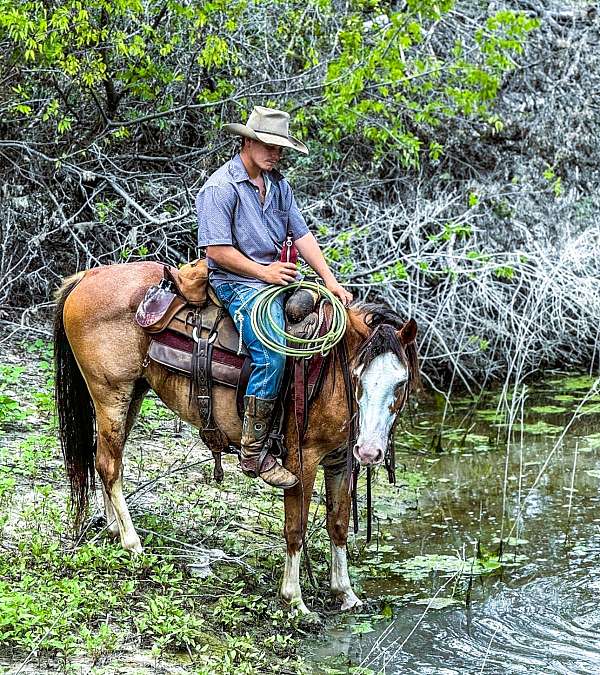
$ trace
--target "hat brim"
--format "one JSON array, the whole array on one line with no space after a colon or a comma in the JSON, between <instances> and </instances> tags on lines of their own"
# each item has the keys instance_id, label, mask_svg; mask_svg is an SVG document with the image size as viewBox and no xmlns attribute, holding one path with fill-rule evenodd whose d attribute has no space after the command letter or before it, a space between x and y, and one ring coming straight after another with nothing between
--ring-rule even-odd
<instances>
[{"instance_id":1,"label":"hat brim","mask_svg":"<svg viewBox=\"0 0 600 675\"><path fill-rule=\"evenodd\" d=\"M287 137L261 132L257 132L245 125L237 123L228 123L223 126L223 130L227 132L260 141L266 144L272 145L276 145L293 149L308 156L309 152L307 146L299 140L291 136Z\"/></svg>"}]
</instances>

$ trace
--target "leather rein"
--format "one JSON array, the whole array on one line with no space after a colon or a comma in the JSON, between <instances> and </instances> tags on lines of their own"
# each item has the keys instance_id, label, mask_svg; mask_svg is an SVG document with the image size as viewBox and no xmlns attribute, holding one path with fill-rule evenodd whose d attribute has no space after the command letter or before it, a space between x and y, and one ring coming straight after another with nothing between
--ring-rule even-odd
<instances>
[{"instance_id":1,"label":"leather rein","mask_svg":"<svg viewBox=\"0 0 600 675\"><path fill-rule=\"evenodd\" d=\"M347 348L346 341L342 340L337 347L340 359L341 370L343 374L349 415L346 461L346 468L348 479L348 490L351 497L353 521L353 530L356 535L359 529L358 517L357 486L361 466L354 456L353 449L358 436L359 424L359 411L356 403L355 394L354 378L350 369L350 361ZM388 438L384 461L390 484L396 484L396 463L394 437L400 411L404 408L408 400L410 389L409 382L407 382L400 397L394 404L396 416L392 424ZM372 536L372 466L366 466L366 490L367 518L366 541L370 543ZM359 347L358 353L360 357L375 337L379 329L383 324L379 324ZM409 375L410 379L410 368L408 368Z\"/></svg>"}]
</instances>

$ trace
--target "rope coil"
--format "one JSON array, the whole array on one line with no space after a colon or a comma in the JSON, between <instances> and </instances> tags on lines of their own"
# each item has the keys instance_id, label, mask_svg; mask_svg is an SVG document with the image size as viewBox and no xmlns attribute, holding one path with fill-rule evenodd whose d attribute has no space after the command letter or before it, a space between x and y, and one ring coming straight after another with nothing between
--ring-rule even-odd
<instances>
[{"instance_id":1,"label":"rope coil","mask_svg":"<svg viewBox=\"0 0 600 675\"><path fill-rule=\"evenodd\" d=\"M347 324L347 317L346 310L340 300L324 286L310 281L303 280L291 283L285 286L270 285L258 293L251 314L251 324L254 332L261 343L269 349L278 353L299 358L306 358L318 354L326 355L344 336ZM333 310L330 329L323 335L307 339L297 337L287 333L278 326L272 314L273 304L280 295L300 288L313 290L326 299L331 305ZM286 340L286 344L281 344L274 341L264 330L264 326L270 326L275 333Z\"/></svg>"}]
</instances>

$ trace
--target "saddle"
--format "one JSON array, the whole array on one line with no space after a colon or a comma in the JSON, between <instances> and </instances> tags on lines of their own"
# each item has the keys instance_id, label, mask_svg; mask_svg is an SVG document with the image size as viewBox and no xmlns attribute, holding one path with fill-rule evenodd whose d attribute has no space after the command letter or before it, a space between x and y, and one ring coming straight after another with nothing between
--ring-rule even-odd
<instances>
[{"instance_id":1,"label":"saddle","mask_svg":"<svg viewBox=\"0 0 600 675\"><path fill-rule=\"evenodd\" d=\"M231 445L214 423L212 415L212 390L214 385L235 388L238 416L243 420L245 392L251 371L251 360L232 319L208 282L203 293L195 293L193 303L184 294L180 277L182 271L165 265L163 278L159 284L148 289L136 312L135 320L151 337L146 358L190 380L190 399L196 399L202 424L201 436L209 446L225 448ZM292 395L295 409L301 408L303 413L302 424L306 425L308 407L324 379L328 358L318 355L293 366L287 362L276 418L273 423L272 440L279 442L279 454L285 452L282 434L286 397ZM302 297L295 294L286 302L286 314L289 307L294 323L289 322L286 330L293 335L307 338L325 333L329 328L322 308L315 308ZM196 274L204 260L193 263ZM305 428L298 431L303 435Z\"/></svg>"}]
</instances>

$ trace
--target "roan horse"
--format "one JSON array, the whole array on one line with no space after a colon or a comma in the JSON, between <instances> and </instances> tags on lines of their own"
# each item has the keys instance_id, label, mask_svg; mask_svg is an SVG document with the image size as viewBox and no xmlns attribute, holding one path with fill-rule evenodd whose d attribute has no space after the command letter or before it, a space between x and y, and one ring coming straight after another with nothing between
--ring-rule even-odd
<instances>
[{"instance_id":1,"label":"roan horse","mask_svg":"<svg viewBox=\"0 0 600 675\"><path fill-rule=\"evenodd\" d=\"M124 446L146 393L150 388L185 421L197 427L201 424L194 402L189 400L187 379L145 359L150 338L134 323L134 314L148 287L161 281L164 269L159 263L145 262L101 267L78 273L65 280L58 293L54 332L56 371L56 394L61 442L71 489L76 521L79 525L87 509L89 491L94 489L95 468L101 477L108 530L128 550L138 554L142 548L125 501L122 484L122 458ZM311 408L300 461L296 428L291 413L284 431L288 451L285 465L300 478L300 484L284 493L287 552L281 594L300 614L308 612L302 598L299 580L300 557L310 499L318 466L324 466L326 491L327 527L331 542L331 590L341 601L341 609L347 610L362 604L352 589L347 571L346 548L350 507L346 455L349 419L348 404L339 358L334 360ZM360 465L375 466L383 460L393 422L419 379L415 340L417 327L413 319L404 324L394 312L379 305L356 304L348 310L348 325L345 338L358 413L358 434L353 452ZM235 390L217 385L213 387L215 423L233 443L240 443L241 425L236 409Z\"/></svg>"}]
</instances>

